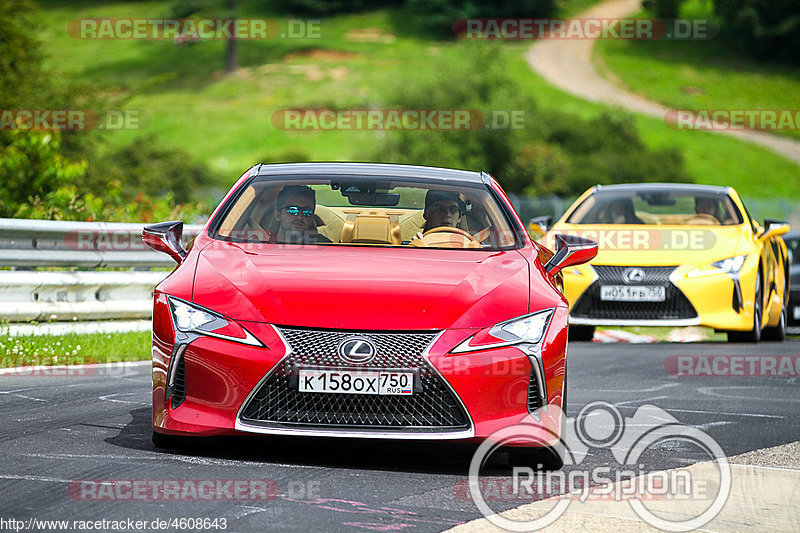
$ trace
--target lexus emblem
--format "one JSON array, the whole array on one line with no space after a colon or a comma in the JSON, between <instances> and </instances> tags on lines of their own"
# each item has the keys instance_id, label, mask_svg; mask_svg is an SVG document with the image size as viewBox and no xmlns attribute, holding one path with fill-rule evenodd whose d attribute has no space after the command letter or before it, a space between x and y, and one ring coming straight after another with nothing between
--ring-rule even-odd
<instances>
[{"instance_id":1,"label":"lexus emblem","mask_svg":"<svg viewBox=\"0 0 800 533\"><path fill-rule=\"evenodd\" d=\"M376 347L370 340L364 337L348 337L340 342L338 346L338 353L343 362L361 364L371 361L376 355Z\"/></svg>"},{"instance_id":2,"label":"lexus emblem","mask_svg":"<svg viewBox=\"0 0 800 533\"><path fill-rule=\"evenodd\" d=\"M627 268L623 273L623 279L627 284L640 283L644 280L645 273L643 269L639 268Z\"/></svg>"}]
</instances>

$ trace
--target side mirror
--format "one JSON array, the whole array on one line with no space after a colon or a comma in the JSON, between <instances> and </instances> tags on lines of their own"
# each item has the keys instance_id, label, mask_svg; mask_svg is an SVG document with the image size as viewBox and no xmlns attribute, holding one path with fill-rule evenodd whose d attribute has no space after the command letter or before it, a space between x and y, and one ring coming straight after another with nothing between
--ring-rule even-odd
<instances>
[{"instance_id":1,"label":"side mirror","mask_svg":"<svg viewBox=\"0 0 800 533\"><path fill-rule=\"evenodd\" d=\"M527 230L528 234L532 239L537 241L545 235L552 222L552 218L547 216L541 216L530 219Z\"/></svg>"},{"instance_id":2,"label":"side mirror","mask_svg":"<svg viewBox=\"0 0 800 533\"><path fill-rule=\"evenodd\" d=\"M541 216L530 219L529 224L529 228L533 229L534 227L538 227L543 233L547 231L552 224L552 217L548 216Z\"/></svg>"},{"instance_id":3,"label":"side mirror","mask_svg":"<svg viewBox=\"0 0 800 533\"><path fill-rule=\"evenodd\" d=\"M179 264L183 261L187 254L181 243L181 239L183 230L183 221L170 221L156 224L144 227L142 235L144 243L154 250L166 253Z\"/></svg>"},{"instance_id":4,"label":"side mirror","mask_svg":"<svg viewBox=\"0 0 800 533\"><path fill-rule=\"evenodd\" d=\"M595 241L581 237L569 235L558 234L554 235L556 241L556 254L545 264L544 268L549 275L555 275L563 269L570 266L574 266L585 263L593 259L598 254L598 246Z\"/></svg>"},{"instance_id":5,"label":"side mirror","mask_svg":"<svg viewBox=\"0 0 800 533\"><path fill-rule=\"evenodd\" d=\"M787 233L790 229L790 225L785 221L767 218L764 221L764 231L758 238L759 241L765 241L773 237Z\"/></svg>"}]
</instances>

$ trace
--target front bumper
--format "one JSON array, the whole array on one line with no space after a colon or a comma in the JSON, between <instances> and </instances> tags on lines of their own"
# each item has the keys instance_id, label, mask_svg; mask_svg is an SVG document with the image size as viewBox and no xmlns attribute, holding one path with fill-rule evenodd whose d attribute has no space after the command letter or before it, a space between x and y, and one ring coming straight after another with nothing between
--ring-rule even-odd
<instances>
[{"instance_id":1,"label":"front bumper","mask_svg":"<svg viewBox=\"0 0 800 533\"><path fill-rule=\"evenodd\" d=\"M744 330L752 328L753 320L752 310L754 302L755 272L744 270L736 279L722 272L698 276L692 274L694 266L648 266L640 267L645 274L639 285L665 285L665 302L628 302L602 301L600 295L601 285L627 285L622 275L629 266L605 265L591 265L591 278L585 270L578 276L569 272L565 274L566 295L571 304L570 324L577 325L608 326L671 326L676 327L700 325L722 330Z\"/></svg>"},{"instance_id":2,"label":"front bumper","mask_svg":"<svg viewBox=\"0 0 800 533\"><path fill-rule=\"evenodd\" d=\"M198 337L186 347L181 359L184 388L179 403L165 394L175 339L168 320L154 320L153 365L153 427L156 432L177 435L214 435L248 433L402 439L448 439L478 441L507 426L517 424L542 403L561 407L566 351L566 309L557 308L543 340L538 363L534 366L530 357L513 346L453 355L449 351L473 334L476 330L447 330L429 333L432 339L420 359L429 370L415 368L432 381L420 383L427 389L437 382L441 385L438 395L427 397L416 390L418 403L446 402L446 391L454 401L445 408L464 413L463 423L425 427L424 423L414 424L395 416L382 417L370 416L348 423L345 410L359 403L366 413L380 414L379 408L392 415L398 414L406 397L397 397L385 402L369 401L362 397L352 399L356 403L339 401L344 395L290 392L295 396L309 394L309 411L328 396L336 396L337 403L327 403L316 415L332 409L343 411L334 416L323 419L316 416L296 417L297 412L287 414L297 403L283 403L262 419L252 414L271 411L249 408L271 378L279 376L289 383L292 377L284 370L291 361L297 362L297 357L279 329L264 323L240 323L263 343L264 347L247 346L209 337ZM539 441L554 444L552 433L543 431ZM384 420L372 426L364 420ZM395 360L387 363L387 367L397 368ZM277 412L283 419L269 418Z\"/></svg>"}]
</instances>

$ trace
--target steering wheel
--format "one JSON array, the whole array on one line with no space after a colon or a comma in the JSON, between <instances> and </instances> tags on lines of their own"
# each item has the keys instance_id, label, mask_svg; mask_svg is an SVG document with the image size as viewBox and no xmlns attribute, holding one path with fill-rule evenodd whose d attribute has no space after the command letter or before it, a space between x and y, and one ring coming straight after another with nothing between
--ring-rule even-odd
<instances>
[{"instance_id":1,"label":"steering wheel","mask_svg":"<svg viewBox=\"0 0 800 533\"><path fill-rule=\"evenodd\" d=\"M703 225L720 225L720 221L712 215L705 213L698 213L684 223L690 225L694 224Z\"/></svg>"},{"instance_id":2,"label":"steering wheel","mask_svg":"<svg viewBox=\"0 0 800 533\"><path fill-rule=\"evenodd\" d=\"M481 248L482 246L479 240L474 237L469 233L459 228L448 226L441 226L431 229L425 232L422 239L411 240L411 246L425 247L466 248Z\"/></svg>"}]
</instances>

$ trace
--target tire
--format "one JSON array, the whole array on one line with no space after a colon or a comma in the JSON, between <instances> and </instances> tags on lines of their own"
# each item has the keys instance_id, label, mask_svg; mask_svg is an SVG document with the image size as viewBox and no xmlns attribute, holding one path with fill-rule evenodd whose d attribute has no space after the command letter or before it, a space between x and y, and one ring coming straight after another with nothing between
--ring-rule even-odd
<instances>
[{"instance_id":1,"label":"tire","mask_svg":"<svg viewBox=\"0 0 800 533\"><path fill-rule=\"evenodd\" d=\"M555 447L531 448L513 448L509 449L509 465L513 467L516 466L525 466L530 467L536 470L552 471L561 469L564 465L563 456L564 455L563 444L560 444Z\"/></svg>"},{"instance_id":2,"label":"tire","mask_svg":"<svg viewBox=\"0 0 800 533\"><path fill-rule=\"evenodd\" d=\"M173 449L181 447L185 442L182 438L171 435L164 434L153 431L151 440L155 447L163 449Z\"/></svg>"},{"instance_id":3,"label":"tire","mask_svg":"<svg viewBox=\"0 0 800 533\"><path fill-rule=\"evenodd\" d=\"M509 447L509 465L513 467L516 466L526 466L538 469L541 464L541 470L550 471L559 470L563 468L566 451L564 440L566 438L567 398L567 388L566 359L565 361L565 375L563 388L562 405L562 414L559 443L555 446L551 447L533 448Z\"/></svg>"},{"instance_id":4,"label":"tire","mask_svg":"<svg viewBox=\"0 0 800 533\"><path fill-rule=\"evenodd\" d=\"M595 329L595 326L569 326L568 331L568 340L573 341L592 341Z\"/></svg>"},{"instance_id":5,"label":"tire","mask_svg":"<svg viewBox=\"0 0 800 533\"><path fill-rule=\"evenodd\" d=\"M757 278L754 301L754 313L753 329L749 331L727 331L728 342L741 342L756 343L761 340L761 327L763 316L763 288L762 277L759 266L759 273Z\"/></svg>"},{"instance_id":6,"label":"tire","mask_svg":"<svg viewBox=\"0 0 800 533\"><path fill-rule=\"evenodd\" d=\"M762 339L765 340L782 342L785 341L788 316L787 304L788 300L788 277L785 286L784 295L783 295L780 319L778 325L764 328L762 335Z\"/></svg>"}]
</instances>

